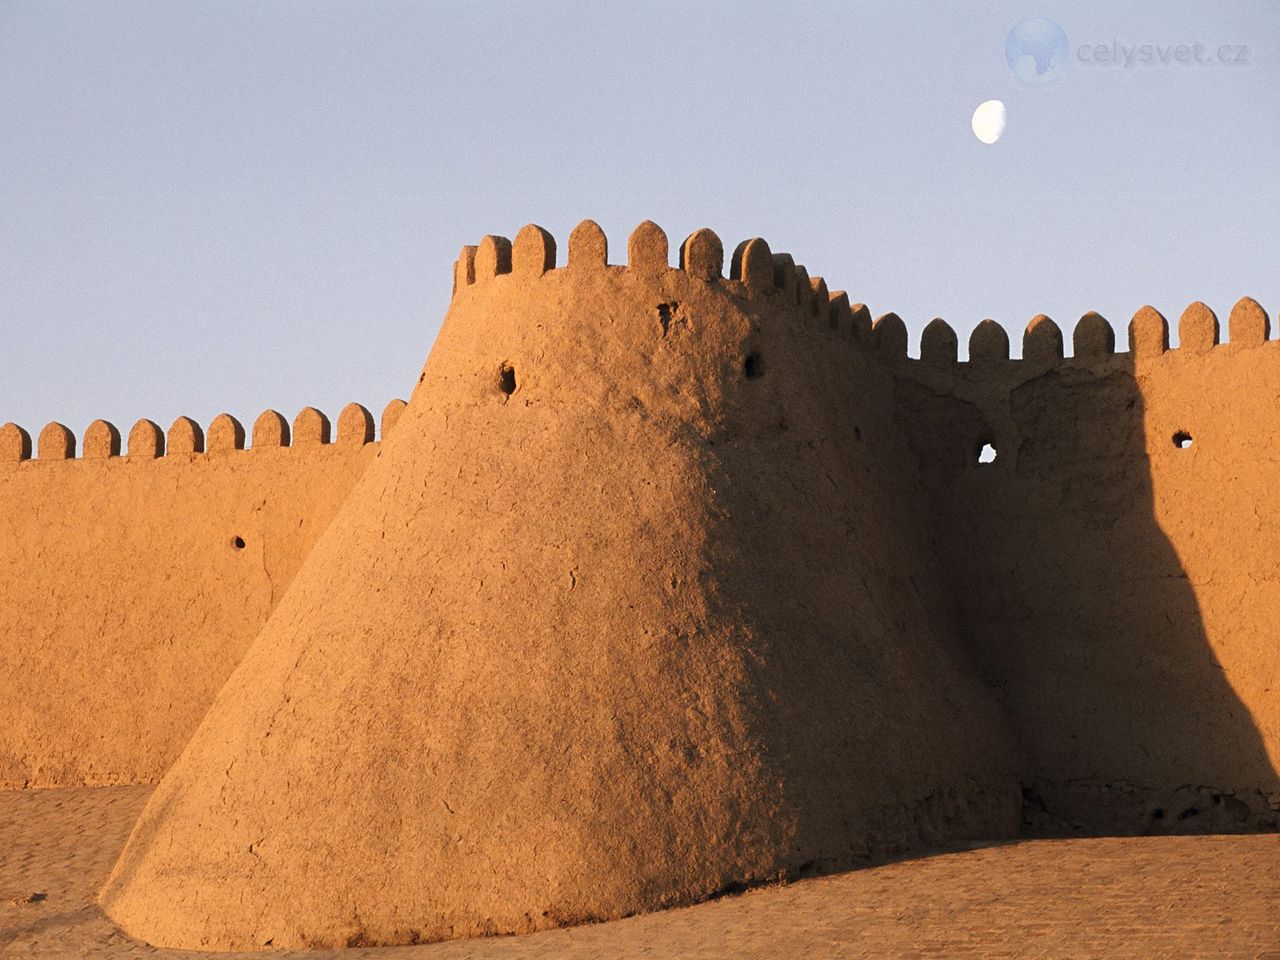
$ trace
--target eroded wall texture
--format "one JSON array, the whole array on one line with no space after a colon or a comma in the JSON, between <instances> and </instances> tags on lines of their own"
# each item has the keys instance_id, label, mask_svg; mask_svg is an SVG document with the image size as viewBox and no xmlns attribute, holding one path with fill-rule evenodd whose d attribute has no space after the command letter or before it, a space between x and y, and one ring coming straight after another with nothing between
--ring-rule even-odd
<instances>
[{"instance_id":1,"label":"eroded wall texture","mask_svg":"<svg viewBox=\"0 0 1280 960\"><path fill-rule=\"evenodd\" d=\"M934 542L959 606L962 641L1012 720L1024 756L1024 814L1031 831L1052 833L1275 829L1280 798L1275 766L1280 752L1280 526L1274 500L1277 477L1276 414L1280 400L1280 343L1268 340L1268 318L1247 298L1232 311L1229 343L1219 344L1218 321L1203 303L1190 306L1180 322L1180 347L1169 351L1166 322L1147 307L1131 323L1132 353L1115 354L1112 327L1098 315L1086 315L1075 330L1074 356L1063 361L1061 334L1046 317L1033 321L1024 343L1024 359L1010 361L1005 333L990 323L975 331L969 363L954 363L955 337L941 325L925 331L919 361L898 359L898 417L910 434L926 484ZM978 451L987 442L997 450L994 463L977 463Z\"/></svg>"},{"instance_id":2,"label":"eroded wall texture","mask_svg":"<svg viewBox=\"0 0 1280 960\"><path fill-rule=\"evenodd\" d=\"M866 351L870 318L759 240L745 245L723 276L723 245L710 230L691 235L671 269L666 235L645 223L628 240L626 266L608 263L605 234L590 221L572 232L562 270L549 233L530 225L512 242L489 236L460 261L458 290L404 417L304 563L290 589L151 798L99 901L126 933L160 946L201 949L391 944L532 931L696 902L721 891L944 842L1016 834L1021 807L1013 735L955 643L954 616L927 539L905 441L893 417L894 375Z\"/></svg>"},{"instance_id":3,"label":"eroded wall texture","mask_svg":"<svg viewBox=\"0 0 1280 960\"><path fill-rule=\"evenodd\" d=\"M852 377L892 425L877 429L850 401L803 421L780 409L765 418L780 457L801 437L862 451L901 511L890 540L860 538L865 550L885 554L887 542L925 558L905 577L884 563L832 572L829 548L798 561L866 596L867 610L888 611L909 595L937 612L939 639L958 650L1002 709L1017 740L1025 830L1041 833L1276 829L1280 804L1280 697L1280 554L1273 492L1277 471L1275 419L1280 406L1280 350L1263 309L1246 298L1232 310L1226 344L1210 309L1194 303L1181 318L1175 350L1164 317L1146 307L1130 323L1130 353L1117 353L1112 325L1092 313L1076 324L1067 350L1059 327L1042 316L1027 326L1021 358L1011 360L1007 333L989 321L977 327L961 363L953 330L937 320L923 332L919 360L907 358L907 329L892 313L875 321L783 258L775 278L850 339L853 359L834 374L823 359L791 377ZM330 445L313 416L302 416L293 433L280 418L260 420L250 451L227 422L211 425L207 446L198 427L180 420L168 434L139 423L122 458L115 432L95 424L74 460L74 437L52 424L34 445L9 427L0 433L0 787L156 781L175 758L319 536L377 451L369 424L356 416ZM676 343L690 321L675 298L644 306L664 343ZM790 517L797 503L760 497L752 508ZM754 465L746 456L724 480L749 485ZM765 555L762 544L743 543L744 572ZM586 362L583 377L613 377L617 371ZM793 516L780 536L810 536ZM775 359L765 356L766 384L779 374ZM990 442L996 461L978 463L978 450ZM459 287L474 283L474 263L467 262ZM870 508L863 492L840 508Z\"/></svg>"},{"instance_id":4,"label":"eroded wall texture","mask_svg":"<svg viewBox=\"0 0 1280 960\"><path fill-rule=\"evenodd\" d=\"M329 423L315 410L304 411L293 427L273 412L260 417L252 449L244 450L243 431L225 416L210 429L208 453L203 431L184 418L165 436L146 420L134 428L125 457L115 429L99 422L86 433L81 459L69 433L54 423L44 430L34 451L21 431L9 424L0 436L0 726L0 788L145 782L158 779L187 741L206 709L259 630L318 536L377 451L370 416L353 406L344 412L337 443L328 443Z\"/></svg>"}]
</instances>

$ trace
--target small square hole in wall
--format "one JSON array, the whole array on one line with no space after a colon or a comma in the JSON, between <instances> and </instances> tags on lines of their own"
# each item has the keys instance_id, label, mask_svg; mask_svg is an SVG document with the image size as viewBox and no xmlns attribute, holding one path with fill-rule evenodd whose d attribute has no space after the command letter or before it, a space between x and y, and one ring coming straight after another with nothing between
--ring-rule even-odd
<instances>
[{"instance_id":1,"label":"small square hole in wall","mask_svg":"<svg viewBox=\"0 0 1280 960\"><path fill-rule=\"evenodd\" d=\"M977 461L980 464L987 464L994 463L997 458L997 452L995 447L990 441L982 444L978 452Z\"/></svg>"},{"instance_id":2,"label":"small square hole in wall","mask_svg":"<svg viewBox=\"0 0 1280 960\"><path fill-rule=\"evenodd\" d=\"M1175 447L1182 449L1187 449L1191 447L1194 441L1190 433L1183 431L1178 431L1173 434L1172 441Z\"/></svg>"}]
</instances>

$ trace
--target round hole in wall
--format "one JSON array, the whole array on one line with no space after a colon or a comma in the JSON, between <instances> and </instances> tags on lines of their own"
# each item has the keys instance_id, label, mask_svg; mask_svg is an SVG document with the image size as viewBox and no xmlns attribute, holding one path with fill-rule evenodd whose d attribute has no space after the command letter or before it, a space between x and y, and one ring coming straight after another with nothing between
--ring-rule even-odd
<instances>
[{"instance_id":1,"label":"round hole in wall","mask_svg":"<svg viewBox=\"0 0 1280 960\"><path fill-rule=\"evenodd\" d=\"M1173 434L1172 439L1174 446L1180 449L1185 449L1190 448L1193 444L1193 439L1189 432L1183 431L1178 431Z\"/></svg>"},{"instance_id":2,"label":"round hole in wall","mask_svg":"<svg viewBox=\"0 0 1280 960\"><path fill-rule=\"evenodd\" d=\"M235 536L232 540L231 544L235 550L243 550L246 546L246 541L240 536Z\"/></svg>"},{"instance_id":3,"label":"round hole in wall","mask_svg":"<svg viewBox=\"0 0 1280 960\"><path fill-rule=\"evenodd\" d=\"M752 352L745 357L743 368L745 377L750 380L758 379L764 375L764 362L762 357L759 352Z\"/></svg>"},{"instance_id":4,"label":"round hole in wall","mask_svg":"<svg viewBox=\"0 0 1280 960\"><path fill-rule=\"evenodd\" d=\"M513 394L517 388L516 374L513 366L508 363L504 363L500 368L499 375L499 388L502 393L509 396Z\"/></svg>"},{"instance_id":5,"label":"round hole in wall","mask_svg":"<svg viewBox=\"0 0 1280 960\"><path fill-rule=\"evenodd\" d=\"M988 441L982 443L977 453L977 463L982 464L989 464L995 462L998 454L996 448L992 442Z\"/></svg>"}]
</instances>

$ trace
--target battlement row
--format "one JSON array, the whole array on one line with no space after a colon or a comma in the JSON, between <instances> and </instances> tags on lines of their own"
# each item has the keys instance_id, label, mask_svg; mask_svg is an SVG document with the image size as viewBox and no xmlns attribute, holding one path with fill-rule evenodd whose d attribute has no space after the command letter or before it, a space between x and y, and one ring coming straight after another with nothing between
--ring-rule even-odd
<instances>
[{"instance_id":1,"label":"battlement row","mask_svg":"<svg viewBox=\"0 0 1280 960\"><path fill-rule=\"evenodd\" d=\"M918 361L907 357L908 342L906 325L895 313L880 316L873 324L873 340L877 353L888 358L935 366L948 366L963 362L957 359L958 338L953 328L940 318L932 320L921 333ZM1179 350L1195 353L1205 353L1220 344L1220 323L1212 308L1196 300L1184 310L1178 322ZM1129 322L1129 353L1138 356L1157 355L1170 350L1170 325L1164 316L1152 306L1143 306ZM1051 365L1064 359L1064 338L1061 328L1049 317L1039 314L1028 323L1022 338L1022 359L1027 362ZM1236 345L1259 345L1271 339L1270 316L1254 299L1244 296L1231 309L1228 322L1229 342ZM1107 356L1116 353L1115 330L1107 319L1095 312L1088 312L1076 323L1072 336L1073 356L1080 358ZM1000 324L988 318L976 326L970 334L968 364L980 365L1010 360L1010 337Z\"/></svg>"},{"instance_id":2,"label":"battlement row","mask_svg":"<svg viewBox=\"0 0 1280 960\"><path fill-rule=\"evenodd\" d=\"M812 276L787 253L773 253L765 240L756 237L739 243L730 257L728 278L724 276L724 245L713 231L703 228L692 233L680 246L677 269L699 279L724 284L731 292L749 296L769 293L826 326L840 331L890 361L909 361L907 327L897 314L887 312L873 322L865 304L853 303L844 291L831 291L822 277ZM556 239L542 227L532 224L524 226L513 240L489 234L476 245L464 246L454 266L454 293L506 274L533 278L557 269ZM958 334L940 317L926 325L919 342L919 362L927 365L980 364L1010 360L1010 336L998 322L982 320L969 335L967 361L958 359ZM646 220L628 238L626 271L654 275L670 269L668 236L658 225ZM608 266L608 239L599 224L585 219L569 235L566 271L605 270ZM1179 350L1203 353L1220 343L1220 324L1212 309L1198 300L1183 311L1178 324ZM1025 328L1022 339L1022 360L1049 365L1065 359L1063 331L1051 318L1038 314ZM1129 352L1136 355L1160 354L1170 349L1169 323L1154 307L1144 305L1129 322ZM1115 354L1116 336L1111 323L1096 312L1082 315L1072 333L1073 357L1086 358ZM1245 296L1231 309L1228 335L1231 344L1258 344L1271 339L1270 317L1256 301Z\"/></svg>"},{"instance_id":3,"label":"battlement row","mask_svg":"<svg viewBox=\"0 0 1280 960\"><path fill-rule=\"evenodd\" d=\"M106 420L96 420L84 431L82 459L101 459L117 457L156 459L168 455L219 454L246 449L246 428L234 417L224 412L211 421L207 432L193 419L180 416L166 432L149 418L137 421L127 436L127 453L122 453L122 437L118 428ZM333 442L329 417L313 407L306 407L290 422L275 410L267 410L256 419L252 431L252 450L328 445ZM30 434L18 424L8 423L0 427L0 463L29 460L35 455L39 460L60 461L76 459L77 449L75 433L59 422L50 422L40 432L34 449ZM348 404L338 416L336 443L342 446L362 446L375 440L375 421L370 411L359 403ZM380 419L381 437L386 437L407 405L398 398L387 404Z\"/></svg>"},{"instance_id":4,"label":"battlement row","mask_svg":"<svg viewBox=\"0 0 1280 960\"><path fill-rule=\"evenodd\" d=\"M773 253L765 239L753 238L740 242L729 258L729 277L724 277L724 244L714 231L704 228L694 232L680 245L677 269L700 280L725 283L734 293L749 296L771 293L823 324L843 331L869 346L872 325L869 313L862 304L851 304L845 291L830 291L824 279L810 274L787 253ZM478 245L464 245L454 267L454 293L503 275L536 277L557 269L557 245L554 237L540 225L528 224L517 233L514 241L495 235L485 236ZM658 225L646 220L628 238L626 271L654 276L670 269L668 236ZM566 271L598 271L608 268L608 239L600 226L592 220L583 220L569 235Z\"/></svg>"}]
</instances>

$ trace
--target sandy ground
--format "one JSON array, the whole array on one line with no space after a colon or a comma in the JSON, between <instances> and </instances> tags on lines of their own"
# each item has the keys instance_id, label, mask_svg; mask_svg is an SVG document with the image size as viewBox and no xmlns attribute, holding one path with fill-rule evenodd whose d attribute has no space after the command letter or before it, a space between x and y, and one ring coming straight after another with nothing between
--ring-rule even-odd
<instances>
[{"instance_id":1,"label":"sandy ground","mask_svg":"<svg viewBox=\"0 0 1280 960\"><path fill-rule=\"evenodd\" d=\"M495 958L1022 957L1221 957L1280 960L1280 836L1031 841L952 852L742 894L697 906L610 923L515 938L454 942L428 946L285 954L290 957L443 960ZM125 937L96 909L92 900L149 792L149 786L0 792L0 956L54 958L194 957L200 954L156 950Z\"/></svg>"}]
</instances>

